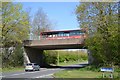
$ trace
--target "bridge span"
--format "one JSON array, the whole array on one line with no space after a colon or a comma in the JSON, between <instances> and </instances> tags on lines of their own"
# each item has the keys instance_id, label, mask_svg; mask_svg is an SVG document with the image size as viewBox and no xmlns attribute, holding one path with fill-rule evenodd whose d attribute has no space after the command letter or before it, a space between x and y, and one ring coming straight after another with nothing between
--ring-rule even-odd
<instances>
[{"instance_id":1,"label":"bridge span","mask_svg":"<svg viewBox=\"0 0 120 80\"><path fill-rule=\"evenodd\" d=\"M40 40L25 40L24 43L24 49L25 49L24 51L25 63L31 63L29 62L37 63L41 66L46 65L44 60L44 56L43 51L46 50L50 50L65 49L81 49L86 48L85 45L85 41L86 37L87 37L85 32L83 31L85 30L68 30L66 31L55 31L47 32L43 32ZM88 53L89 59L88 57L88 62L91 62L91 58L92 59L90 55Z\"/></svg>"},{"instance_id":2,"label":"bridge span","mask_svg":"<svg viewBox=\"0 0 120 80\"><path fill-rule=\"evenodd\" d=\"M85 45L85 39L60 39L52 40L43 39L39 40L28 40L24 41L24 49L25 49L24 51L25 63L31 63L29 62L37 63L41 66L44 66L48 64L44 61L44 56L43 51L45 50L49 50L64 49L81 49L86 48ZM88 62L91 63L91 59L92 59L90 55L88 53Z\"/></svg>"},{"instance_id":3,"label":"bridge span","mask_svg":"<svg viewBox=\"0 0 120 80\"><path fill-rule=\"evenodd\" d=\"M76 38L74 39L59 39L49 40L45 39L37 40L27 40L24 42L24 46L26 47L37 48L41 50L50 50L63 49L82 49L84 46L84 41L86 40L82 39L78 39Z\"/></svg>"}]
</instances>

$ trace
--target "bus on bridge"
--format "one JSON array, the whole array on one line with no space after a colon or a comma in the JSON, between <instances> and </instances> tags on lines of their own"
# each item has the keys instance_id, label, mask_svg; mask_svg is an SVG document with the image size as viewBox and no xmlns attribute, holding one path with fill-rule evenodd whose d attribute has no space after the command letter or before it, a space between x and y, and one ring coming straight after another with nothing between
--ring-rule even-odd
<instances>
[{"instance_id":1,"label":"bus on bridge","mask_svg":"<svg viewBox=\"0 0 120 80\"><path fill-rule=\"evenodd\" d=\"M40 37L42 39L51 39L49 40L54 39L65 39L78 38L86 38L86 29L78 29L74 30L70 30L58 31L51 31L41 32Z\"/></svg>"}]
</instances>

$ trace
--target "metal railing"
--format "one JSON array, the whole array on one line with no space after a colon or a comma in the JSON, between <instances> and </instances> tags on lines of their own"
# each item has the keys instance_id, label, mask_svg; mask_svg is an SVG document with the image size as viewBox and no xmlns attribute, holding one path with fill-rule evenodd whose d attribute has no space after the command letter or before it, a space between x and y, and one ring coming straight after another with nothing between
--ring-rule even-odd
<instances>
[{"instance_id":1,"label":"metal railing","mask_svg":"<svg viewBox=\"0 0 120 80\"><path fill-rule=\"evenodd\" d=\"M40 36L30 33L29 36L29 40L40 40Z\"/></svg>"}]
</instances>

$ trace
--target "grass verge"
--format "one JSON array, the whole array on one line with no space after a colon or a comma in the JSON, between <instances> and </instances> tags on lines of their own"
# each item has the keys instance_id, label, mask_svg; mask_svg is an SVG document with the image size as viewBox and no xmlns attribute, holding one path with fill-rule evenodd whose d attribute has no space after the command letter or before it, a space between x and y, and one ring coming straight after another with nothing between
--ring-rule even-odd
<instances>
[{"instance_id":1,"label":"grass verge","mask_svg":"<svg viewBox=\"0 0 120 80\"><path fill-rule=\"evenodd\" d=\"M95 70L96 71L85 69L87 68L82 68L78 69L66 70L64 70L54 74L54 77L57 78L102 78L102 72ZM114 78L118 78L119 77L119 73L118 72L114 72L113 74ZM107 79L108 77L109 79L110 73L105 73Z\"/></svg>"},{"instance_id":2,"label":"grass verge","mask_svg":"<svg viewBox=\"0 0 120 80\"><path fill-rule=\"evenodd\" d=\"M21 66L19 67L14 67L4 68L3 67L2 72L10 72L19 71L23 71L24 69L25 68Z\"/></svg>"},{"instance_id":3,"label":"grass verge","mask_svg":"<svg viewBox=\"0 0 120 80\"><path fill-rule=\"evenodd\" d=\"M2 72L2 68L0 68L0 72Z\"/></svg>"},{"instance_id":4,"label":"grass verge","mask_svg":"<svg viewBox=\"0 0 120 80\"><path fill-rule=\"evenodd\" d=\"M70 61L68 62L63 62L59 63L58 67L59 66L64 66L77 64L83 63L88 61Z\"/></svg>"}]
</instances>

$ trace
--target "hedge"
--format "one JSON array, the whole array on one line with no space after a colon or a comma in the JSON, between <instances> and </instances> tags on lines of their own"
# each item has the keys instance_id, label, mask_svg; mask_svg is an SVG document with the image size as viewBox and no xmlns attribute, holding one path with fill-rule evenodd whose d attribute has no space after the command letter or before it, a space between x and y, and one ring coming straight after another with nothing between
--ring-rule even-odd
<instances>
[{"instance_id":1,"label":"hedge","mask_svg":"<svg viewBox=\"0 0 120 80\"><path fill-rule=\"evenodd\" d=\"M59 56L59 62L63 62L66 61L64 62L73 61L79 61L77 60L81 61L89 59L87 57L87 53L82 52L78 51L80 52L76 51L59 51L51 50L53 51L48 50L46 51L44 51L45 57L45 61L49 64L57 64L58 58L58 54Z\"/></svg>"}]
</instances>

